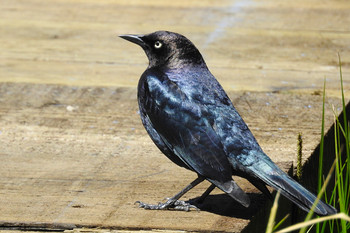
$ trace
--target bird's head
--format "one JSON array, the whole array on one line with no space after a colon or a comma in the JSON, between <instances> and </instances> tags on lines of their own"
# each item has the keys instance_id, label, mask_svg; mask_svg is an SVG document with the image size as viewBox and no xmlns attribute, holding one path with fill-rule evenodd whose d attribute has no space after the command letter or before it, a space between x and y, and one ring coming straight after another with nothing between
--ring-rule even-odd
<instances>
[{"instance_id":1,"label":"bird's head","mask_svg":"<svg viewBox=\"0 0 350 233\"><path fill-rule=\"evenodd\" d=\"M187 65L206 65L198 49L194 46L192 42L185 37L179 34L171 32L165 31L157 31L152 33L144 35L120 35L120 37L136 44L140 45L144 50L149 60L149 68L156 67L181 68Z\"/></svg>"}]
</instances>

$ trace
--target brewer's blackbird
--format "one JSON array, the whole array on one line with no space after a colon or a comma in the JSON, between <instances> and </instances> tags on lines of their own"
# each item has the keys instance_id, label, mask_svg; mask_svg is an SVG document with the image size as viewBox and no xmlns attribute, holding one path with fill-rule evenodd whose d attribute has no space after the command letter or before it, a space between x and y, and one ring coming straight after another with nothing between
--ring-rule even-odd
<instances>
[{"instance_id":1,"label":"brewer's blackbird","mask_svg":"<svg viewBox=\"0 0 350 233\"><path fill-rule=\"evenodd\" d=\"M237 175L245 178L260 190L267 195L271 195L265 185L268 185L280 191L285 196L305 211L309 211L317 197L311 193L291 178L277 166L273 162L263 151L247 126L235 108L220 84L211 73L198 49L185 37L176 33L165 31L158 31L147 35L121 35L120 37L141 46L149 59L149 65L141 77L138 84L138 102L142 122L146 130L157 147L173 162L180 166L197 173L198 177L183 190L165 202L154 205L148 204L138 201L140 207L147 209L167 209L171 208L186 210L194 206L187 202L177 200L185 193L205 179L212 184L202 196L202 201L216 186L245 207L249 206L250 200L245 192L237 185L232 176ZM334 208L320 200L314 211L319 215L329 215L338 212Z\"/></svg>"}]
</instances>

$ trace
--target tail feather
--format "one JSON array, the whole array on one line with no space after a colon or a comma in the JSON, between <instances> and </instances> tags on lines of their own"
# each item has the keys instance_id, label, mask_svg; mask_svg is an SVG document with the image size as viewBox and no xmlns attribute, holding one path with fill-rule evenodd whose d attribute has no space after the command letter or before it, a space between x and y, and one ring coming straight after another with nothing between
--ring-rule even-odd
<instances>
[{"instance_id":1,"label":"tail feather","mask_svg":"<svg viewBox=\"0 0 350 233\"><path fill-rule=\"evenodd\" d=\"M238 202L245 207L249 207L250 203L250 200L247 194L238 186L236 182L232 180L224 182L220 182L215 180L209 179L208 178L209 181L226 193Z\"/></svg>"},{"instance_id":2,"label":"tail feather","mask_svg":"<svg viewBox=\"0 0 350 233\"><path fill-rule=\"evenodd\" d=\"M280 191L282 195L283 195L300 207L303 210L308 212L311 208L316 200L316 196L307 190L302 186L285 174L284 176L269 176L267 183L271 186ZM336 209L325 203L319 200L314 210L315 213L322 216L335 214L337 213Z\"/></svg>"},{"instance_id":3,"label":"tail feather","mask_svg":"<svg viewBox=\"0 0 350 233\"><path fill-rule=\"evenodd\" d=\"M280 191L282 195L283 195L300 207L302 209L308 212L312 208L313 204L316 200L316 196L310 192L290 177L273 163L264 153L259 158L258 162L254 163L250 166L245 167L248 169L256 176L266 183L268 185ZM322 216L336 214L337 210L333 207L319 200L314 210L315 213Z\"/></svg>"}]
</instances>

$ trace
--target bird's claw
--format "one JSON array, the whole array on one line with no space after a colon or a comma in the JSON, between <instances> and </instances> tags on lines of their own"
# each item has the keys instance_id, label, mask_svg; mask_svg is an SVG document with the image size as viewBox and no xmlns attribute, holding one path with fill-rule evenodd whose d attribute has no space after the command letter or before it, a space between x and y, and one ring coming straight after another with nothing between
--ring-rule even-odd
<instances>
[{"instance_id":1,"label":"bird's claw","mask_svg":"<svg viewBox=\"0 0 350 233\"><path fill-rule=\"evenodd\" d=\"M195 206L186 201L179 200L175 200L175 201L170 198L167 198L167 201L163 203L159 203L156 205L152 204L148 204L140 201L136 201L135 204L139 204L139 208L141 208L149 210L173 210L186 211L190 211L191 209L191 208L196 210L199 211L199 209Z\"/></svg>"},{"instance_id":2,"label":"bird's claw","mask_svg":"<svg viewBox=\"0 0 350 233\"><path fill-rule=\"evenodd\" d=\"M200 209L194 205L191 204L187 201L178 200L172 205L174 205L174 209L177 210L186 211L190 211L191 209L191 208L195 210L199 211Z\"/></svg>"}]
</instances>

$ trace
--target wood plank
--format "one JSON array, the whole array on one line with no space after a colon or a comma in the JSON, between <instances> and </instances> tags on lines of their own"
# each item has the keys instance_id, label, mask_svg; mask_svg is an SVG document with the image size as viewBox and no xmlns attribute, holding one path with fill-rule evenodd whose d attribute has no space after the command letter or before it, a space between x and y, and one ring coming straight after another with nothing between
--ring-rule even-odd
<instances>
[{"instance_id":1,"label":"wood plank","mask_svg":"<svg viewBox=\"0 0 350 233\"><path fill-rule=\"evenodd\" d=\"M76 87L38 84L1 84L0 118L1 122L0 145L2 149L0 156L0 201L1 223L6 226L20 221L28 225L52 224L62 226L145 229L202 230L212 230L238 232L243 229L251 217L262 203L263 197L255 195L256 190L244 180L236 179L252 198L252 206L247 209L240 206L219 191L204 205L201 212L148 211L137 208L134 202L138 200L149 202L161 201L164 197L171 196L195 178L195 174L178 167L163 156L152 143L141 125L137 111L136 89L124 88ZM320 137L320 118L322 97L318 95L313 96L265 93L235 93L229 95L249 125L264 149L280 166L287 170L296 158L296 135L301 131L304 136L304 153L309 155ZM186 195L184 199L194 198L200 195L209 184L206 182ZM331 122L332 113L327 111L327 122Z\"/></svg>"},{"instance_id":2,"label":"wood plank","mask_svg":"<svg viewBox=\"0 0 350 233\"><path fill-rule=\"evenodd\" d=\"M291 3L284 1L254 1L242 2L238 1L202 2L190 3L183 1L171 4L160 1L135 2L131 3L120 1L52 1L48 4L41 1L6 1L0 7L3 17L0 23L0 48L2 52L1 81L45 83L54 83L70 85L127 86L134 87L147 62L143 52L138 48L116 37L120 33L146 33L161 29L176 31L184 34L194 42L203 54L209 66L227 90L269 91L273 90L300 91L322 90L324 76L328 79L329 94L336 95L339 88L338 61L337 52L341 52L344 75L348 75L350 31L349 3L329 1L295 1ZM346 79L344 85L348 90L350 84Z\"/></svg>"}]
</instances>

